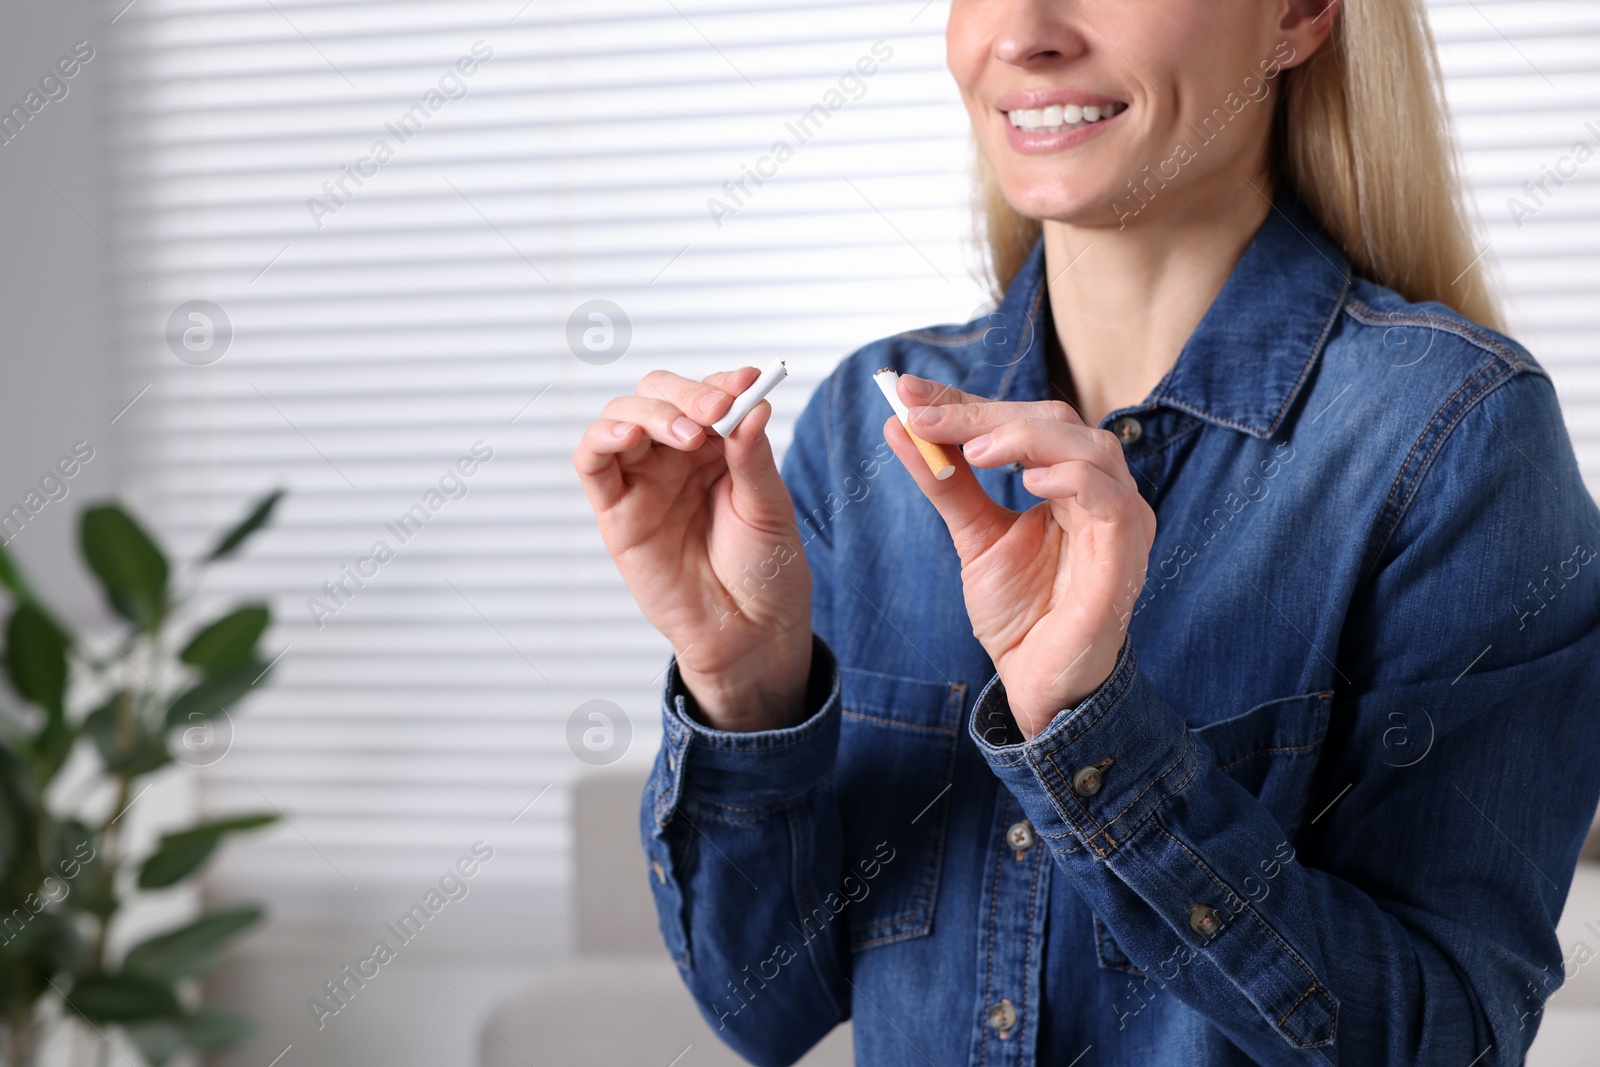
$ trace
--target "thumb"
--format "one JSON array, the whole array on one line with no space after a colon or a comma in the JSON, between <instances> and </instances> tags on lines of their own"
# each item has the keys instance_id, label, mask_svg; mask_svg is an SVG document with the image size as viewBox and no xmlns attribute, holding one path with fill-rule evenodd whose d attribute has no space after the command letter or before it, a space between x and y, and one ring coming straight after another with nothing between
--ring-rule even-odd
<instances>
[{"instance_id":1,"label":"thumb","mask_svg":"<svg viewBox=\"0 0 1600 1067\"><path fill-rule=\"evenodd\" d=\"M959 558L964 566L987 550L1010 528L1016 514L993 500L978 481L971 465L953 445L945 448L955 461L956 473L943 480L936 479L897 416L891 415L883 426L885 439L949 528Z\"/></svg>"},{"instance_id":2,"label":"thumb","mask_svg":"<svg viewBox=\"0 0 1600 1067\"><path fill-rule=\"evenodd\" d=\"M753 525L769 529L790 529L794 528L793 501L779 473L769 439L764 431L772 415L772 405L763 399L746 414L727 438L707 438L721 447L730 473L732 502L738 514Z\"/></svg>"}]
</instances>

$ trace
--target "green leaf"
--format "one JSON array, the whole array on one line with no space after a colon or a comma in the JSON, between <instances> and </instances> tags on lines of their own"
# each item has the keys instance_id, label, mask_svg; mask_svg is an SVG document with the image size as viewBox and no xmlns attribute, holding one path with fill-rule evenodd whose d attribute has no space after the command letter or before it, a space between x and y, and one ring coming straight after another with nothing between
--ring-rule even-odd
<instances>
[{"instance_id":1,"label":"green leaf","mask_svg":"<svg viewBox=\"0 0 1600 1067\"><path fill-rule=\"evenodd\" d=\"M53 714L61 714L67 676L67 651L71 639L48 617L31 603L22 603L11 613L6 632L6 668L12 685L23 698L44 708Z\"/></svg>"},{"instance_id":2,"label":"green leaf","mask_svg":"<svg viewBox=\"0 0 1600 1067\"><path fill-rule=\"evenodd\" d=\"M49 910L40 910L36 912L23 901L12 902L12 906L6 917L6 931L10 938L4 944L5 955L16 960L35 960L43 956L59 919ZM29 894L37 905L42 899L35 892Z\"/></svg>"},{"instance_id":3,"label":"green leaf","mask_svg":"<svg viewBox=\"0 0 1600 1067\"><path fill-rule=\"evenodd\" d=\"M28 603L44 610L22 573L4 547L0 544L0 585L7 589L18 603Z\"/></svg>"},{"instance_id":4,"label":"green leaf","mask_svg":"<svg viewBox=\"0 0 1600 1067\"><path fill-rule=\"evenodd\" d=\"M42 927L40 942L33 954L37 962L49 976L72 973L87 961L88 947L76 923L70 914L55 910L46 910L36 915L33 925Z\"/></svg>"},{"instance_id":5,"label":"green leaf","mask_svg":"<svg viewBox=\"0 0 1600 1067\"><path fill-rule=\"evenodd\" d=\"M68 1005L79 1014L91 1020L115 1022L133 1022L173 1015L178 1011L179 1003L170 984L142 975L123 974L97 976L80 979L67 996Z\"/></svg>"},{"instance_id":6,"label":"green leaf","mask_svg":"<svg viewBox=\"0 0 1600 1067\"><path fill-rule=\"evenodd\" d=\"M169 569L164 555L144 530L118 505L104 505L86 509L80 524L80 544L85 559L102 584L111 603L119 613L145 630L155 630L166 609L166 591Z\"/></svg>"},{"instance_id":7,"label":"green leaf","mask_svg":"<svg viewBox=\"0 0 1600 1067\"><path fill-rule=\"evenodd\" d=\"M207 626L194 637L180 654L180 659L211 674L240 664L251 657L260 638L270 620L270 610L265 604L252 604L241 608Z\"/></svg>"},{"instance_id":8,"label":"green leaf","mask_svg":"<svg viewBox=\"0 0 1600 1067\"><path fill-rule=\"evenodd\" d=\"M163 1019L129 1025L125 1028L147 1060L155 1067L161 1067L185 1049L217 1050L235 1045L253 1036L255 1028L251 1021L235 1014L209 1009L200 1009L188 1017L178 1020Z\"/></svg>"},{"instance_id":9,"label":"green leaf","mask_svg":"<svg viewBox=\"0 0 1600 1067\"><path fill-rule=\"evenodd\" d=\"M163 844L161 848L146 861L140 872L139 881L140 888L151 889L163 888L174 884L202 866L218 845L220 838L203 838Z\"/></svg>"},{"instance_id":10,"label":"green leaf","mask_svg":"<svg viewBox=\"0 0 1600 1067\"><path fill-rule=\"evenodd\" d=\"M52 714L38 734L33 738L32 749L37 779L42 787L48 785L67 757L77 736L77 732L67 721L64 714Z\"/></svg>"},{"instance_id":11,"label":"green leaf","mask_svg":"<svg viewBox=\"0 0 1600 1067\"><path fill-rule=\"evenodd\" d=\"M169 982L201 974L212 967L227 943L261 920L265 912L258 906L246 905L209 914L186 926L146 940L129 950L123 964L124 973L142 975Z\"/></svg>"},{"instance_id":12,"label":"green leaf","mask_svg":"<svg viewBox=\"0 0 1600 1067\"><path fill-rule=\"evenodd\" d=\"M191 726L220 714L239 701L266 672L270 667L253 656L242 663L215 674L209 674L176 698L167 710L164 729L169 730L182 726Z\"/></svg>"},{"instance_id":13,"label":"green leaf","mask_svg":"<svg viewBox=\"0 0 1600 1067\"><path fill-rule=\"evenodd\" d=\"M227 557L245 540L268 521L275 506L284 494L284 490L278 489L271 492L259 502L246 519L226 534L205 558L207 562L218 560Z\"/></svg>"},{"instance_id":14,"label":"green leaf","mask_svg":"<svg viewBox=\"0 0 1600 1067\"><path fill-rule=\"evenodd\" d=\"M250 1038L255 1032L254 1023L249 1019L233 1013L212 1009L202 1008L193 1013L183 1024L184 1038L190 1046L201 1049L214 1050L233 1046Z\"/></svg>"},{"instance_id":15,"label":"green leaf","mask_svg":"<svg viewBox=\"0 0 1600 1067\"><path fill-rule=\"evenodd\" d=\"M8 882L35 847L37 822L32 773L26 761L4 738L0 736L0 872Z\"/></svg>"},{"instance_id":16,"label":"green leaf","mask_svg":"<svg viewBox=\"0 0 1600 1067\"><path fill-rule=\"evenodd\" d=\"M107 771L130 776L146 774L170 762L172 757L166 743L164 727L159 733L151 733L130 713L124 713L121 705L125 694L114 694L107 703L89 714L83 724L83 730L93 741L99 751Z\"/></svg>"},{"instance_id":17,"label":"green leaf","mask_svg":"<svg viewBox=\"0 0 1600 1067\"><path fill-rule=\"evenodd\" d=\"M142 889L155 889L170 886L199 868L212 853L225 835L266 826L276 821L278 817L276 813L261 813L207 823L177 833L164 835L156 852L147 859L141 870L138 883Z\"/></svg>"},{"instance_id":18,"label":"green leaf","mask_svg":"<svg viewBox=\"0 0 1600 1067\"><path fill-rule=\"evenodd\" d=\"M127 742L119 737L119 702L126 698L131 700L131 695L120 693L113 693L101 706L90 713L83 721L82 730L93 742L104 760L108 765L118 759L123 748L127 747Z\"/></svg>"},{"instance_id":19,"label":"green leaf","mask_svg":"<svg viewBox=\"0 0 1600 1067\"><path fill-rule=\"evenodd\" d=\"M63 903L66 907L103 917L110 915L117 906L109 891L108 881L96 847L93 833L87 825L76 819L65 819L57 823L53 851L48 857L52 874L61 878L69 884L69 892Z\"/></svg>"},{"instance_id":20,"label":"green leaf","mask_svg":"<svg viewBox=\"0 0 1600 1067\"><path fill-rule=\"evenodd\" d=\"M161 1018L123 1026L125 1031L137 1046L144 1059L153 1067L163 1067L187 1048L178 1021Z\"/></svg>"}]
</instances>

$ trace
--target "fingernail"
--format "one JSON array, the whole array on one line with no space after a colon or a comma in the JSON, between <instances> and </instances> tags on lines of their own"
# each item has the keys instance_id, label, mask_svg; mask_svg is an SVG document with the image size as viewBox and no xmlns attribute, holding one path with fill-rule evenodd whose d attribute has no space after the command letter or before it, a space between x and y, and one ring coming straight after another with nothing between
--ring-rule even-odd
<instances>
[{"instance_id":1,"label":"fingernail","mask_svg":"<svg viewBox=\"0 0 1600 1067\"><path fill-rule=\"evenodd\" d=\"M984 434L972 439L963 446L963 453L968 457L976 457L987 451L991 443L991 435Z\"/></svg>"},{"instance_id":2,"label":"fingernail","mask_svg":"<svg viewBox=\"0 0 1600 1067\"><path fill-rule=\"evenodd\" d=\"M900 380L904 383L907 392L916 397L926 397L932 394L932 385L927 381L907 376L903 376Z\"/></svg>"},{"instance_id":3,"label":"fingernail","mask_svg":"<svg viewBox=\"0 0 1600 1067\"><path fill-rule=\"evenodd\" d=\"M724 394L720 390L708 392L701 397L697 403L697 407L702 413L710 414Z\"/></svg>"},{"instance_id":4,"label":"fingernail","mask_svg":"<svg viewBox=\"0 0 1600 1067\"><path fill-rule=\"evenodd\" d=\"M619 438L626 437L633 429L635 424L631 423L623 422L614 425L612 429L613 434Z\"/></svg>"},{"instance_id":5,"label":"fingernail","mask_svg":"<svg viewBox=\"0 0 1600 1067\"><path fill-rule=\"evenodd\" d=\"M672 424L672 428L675 435L685 442L692 440L701 429L700 425L685 417L679 416Z\"/></svg>"},{"instance_id":6,"label":"fingernail","mask_svg":"<svg viewBox=\"0 0 1600 1067\"><path fill-rule=\"evenodd\" d=\"M920 427L931 427L937 425L944 417L944 412L942 408L937 406L919 407L911 410L911 421Z\"/></svg>"}]
</instances>

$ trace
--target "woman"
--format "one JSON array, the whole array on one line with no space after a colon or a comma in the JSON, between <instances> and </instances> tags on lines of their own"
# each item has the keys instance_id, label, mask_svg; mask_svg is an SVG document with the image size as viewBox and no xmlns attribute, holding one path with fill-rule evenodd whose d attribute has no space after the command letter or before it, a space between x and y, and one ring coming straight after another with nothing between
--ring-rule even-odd
<instances>
[{"instance_id":1,"label":"woman","mask_svg":"<svg viewBox=\"0 0 1600 1067\"><path fill-rule=\"evenodd\" d=\"M802 412L780 476L765 435L765 401L725 440L705 430L757 375L752 366L693 381L658 369L606 406L574 456L609 550L645 614L671 641L662 750L643 799L642 828L662 934L708 1021L752 1063L791 1064L841 1020L852 1017L859 1064L1519 1064L1564 966L1553 931L1600 791L1600 514L1582 484L1548 376L1505 335L1463 213L1430 40L1416 0L1061 0L954 0L947 51L985 163L987 243L1004 302L985 320L888 337L845 359ZM953 453L956 476L937 481L870 379L893 366L916 433Z\"/></svg>"}]
</instances>

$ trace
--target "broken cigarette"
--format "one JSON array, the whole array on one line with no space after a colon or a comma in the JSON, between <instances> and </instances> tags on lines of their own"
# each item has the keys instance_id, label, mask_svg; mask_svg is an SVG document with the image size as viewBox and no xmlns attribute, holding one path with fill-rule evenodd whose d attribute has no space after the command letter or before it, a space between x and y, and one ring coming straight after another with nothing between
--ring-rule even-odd
<instances>
[{"instance_id":1,"label":"broken cigarette","mask_svg":"<svg viewBox=\"0 0 1600 1067\"><path fill-rule=\"evenodd\" d=\"M945 480L955 473L956 468L948 453L946 446L926 441L910 430L908 424L909 410L897 395L898 373L891 368L883 368L875 373L874 380L894 410L914 445L922 456L936 479Z\"/></svg>"},{"instance_id":2,"label":"broken cigarette","mask_svg":"<svg viewBox=\"0 0 1600 1067\"><path fill-rule=\"evenodd\" d=\"M786 363L780 359L768 366L748 388L736 396L732 405L725 415L711 425L724 438L728 438L741 420L780 382L787 377Z\"/></svg>"}]
</instances>

